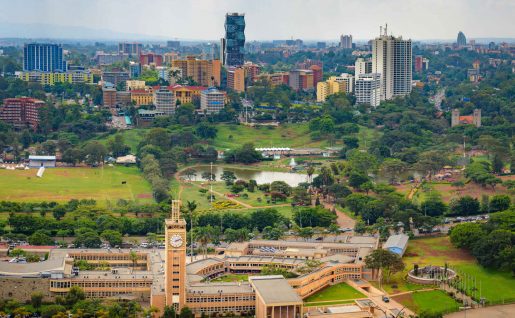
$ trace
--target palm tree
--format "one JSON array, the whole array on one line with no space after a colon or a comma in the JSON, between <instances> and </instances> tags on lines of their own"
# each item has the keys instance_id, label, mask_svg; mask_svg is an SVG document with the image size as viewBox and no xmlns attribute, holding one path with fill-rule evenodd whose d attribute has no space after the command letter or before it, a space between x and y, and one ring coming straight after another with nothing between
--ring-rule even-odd
<instances>
[{"instance_id":1,"label":"palm tree","mask_svg":"<svg viewBox=\"0 0 515 318\"><path fill-rule=\"evenodd\" d=\"M133 272L135 267L135 266L138 259L138 256L136 252L131 250L129 254L130 259L132 262L133 268Z\"/></svg>"},{"instance_id":2,"label":"palm tree","mask_svg":"<svg viewBox=\"0 0 515 318\"><path fill-rule=\"evenodd\" d=\"M194 216L193 214L196 208L197 208L197 204L195 200L191 201L188 200L186 206L189 214L190 222L190 252L191 262L193 262L193 242L194 244L193 235L193 228Z\"/></svg>"},{"instance_id":3,"label":"palm tree","mask_svg":"<svg viewBox=\"0 0 515 318\"><path fill-rule=\"evenodd\" d=\"M309 165L307 169L308 181L311 182L312 182L312 177L315 171L315 168L311 165Z\"/></svg>"}]
</instances>

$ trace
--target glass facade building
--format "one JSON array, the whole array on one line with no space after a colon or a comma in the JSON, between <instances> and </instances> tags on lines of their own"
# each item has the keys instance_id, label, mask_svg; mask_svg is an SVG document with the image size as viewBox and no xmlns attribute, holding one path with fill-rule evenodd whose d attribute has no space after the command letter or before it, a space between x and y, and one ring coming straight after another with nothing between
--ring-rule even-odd
<instances>
[{"instance_id":1,"label":"glass facade building","mask_svg":"<svg viewBox=\"0 0 515 318\"><path fill-rule=\"evenodd\" d=\"M26 71L58 72L67 72L67 66L63 56L63 49L61 45L55 44L46 44L32 43L24 45L24 51L23 70Z\"/></svg>"},{"instance_id":2,"label":"glass facade building","mask_svg":"<svg viewBox=\"0 0 515 318\"><path fill-rule=\"evenodd\" d=\"M227 66L240 66L244 64L244 56L245 34L245 23L244 14L232 13L226 14L225 27L225 36L222 40L223 60L223 64Z\"/></svg>"}]
</instances>

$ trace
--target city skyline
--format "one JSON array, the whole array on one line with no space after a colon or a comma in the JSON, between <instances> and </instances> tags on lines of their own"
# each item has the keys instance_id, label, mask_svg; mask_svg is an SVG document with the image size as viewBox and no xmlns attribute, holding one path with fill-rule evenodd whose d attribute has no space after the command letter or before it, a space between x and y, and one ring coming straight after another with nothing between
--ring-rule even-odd
<instances>
[{"instance_id":1,"label":"city skyline","mask_svg":"<svg viewBox=\"0 0 515 318\"><path fill-rule=\"evenodd\" d=\"M250 2L241 0L215 1L211 0L179 1L153 0L143 6L138 2L130 0L90 1L73 0L64 2L53 0L25 0L14 3L0 0L0 4L10 8L0 12L1 37L31 37L72 38L68 33L78 39L93 39L96 31L105 30L110 32L98 32L98 38L139 38L150 37L162 39L203 40L218 40L224 33L224 17L227 12L245 13L247 25L246 36L249 41L298 38L309 40L336 41L341 34L352 34L357 41L375 38L379 33L379 26L388 23L390 32L394 35L417 40L455 40L458 31L463 31L468 38L515 37L515 31L510 24L511 18L515 13L515 3L508 1L457 0L450 3L442 0L432 1L397 0L383 1L349 1L327 0L323 1L303 0L278 2L269 0ZM74 32L57 31L60 28L71 28ZM16 30L23 27L25 31L17 34ZM370 23L359 23L365 20Z\"/></svg>"}]
</instances>

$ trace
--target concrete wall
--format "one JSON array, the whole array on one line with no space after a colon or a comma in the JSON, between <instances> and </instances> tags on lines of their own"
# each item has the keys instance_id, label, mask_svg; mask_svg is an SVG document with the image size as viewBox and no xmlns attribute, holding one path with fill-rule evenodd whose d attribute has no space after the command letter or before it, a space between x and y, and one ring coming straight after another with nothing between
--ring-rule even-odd
<instances>
[{"instance_id":1,"label":"concrete wall","mask_svg":"<svg viewBox=\"0 0 515 318\"><path fill-rule=\"evenodd\" d=\"M43 293L45 300L54 300L54 295L49 290L50 283L48 279L38 278L18 278L2 277L0 280L0 299L15 299L21 302L29 301L33 293L38 292Z\"/></svg>"}]
</instances>

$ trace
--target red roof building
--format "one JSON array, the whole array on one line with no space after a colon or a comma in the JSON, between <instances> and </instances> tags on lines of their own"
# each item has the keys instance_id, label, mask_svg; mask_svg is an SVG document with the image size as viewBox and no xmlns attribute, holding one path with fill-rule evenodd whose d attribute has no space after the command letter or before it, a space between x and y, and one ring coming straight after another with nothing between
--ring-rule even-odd
<instances>
[{"instance_id":1,"label":"red roof building","mask_svg":"<svg viewBox=\"0 0 515 318\"><path fill-rule=\"evenodd\" d=\"M3 104L0 108L0 120L1 120L10 124L17 128L21 128L28 127L34 130L36 130L39 123L39 111L45 104L43 101L26 97L20 98L8 98L4 99Z\"/></svg>"}]
</instances>

